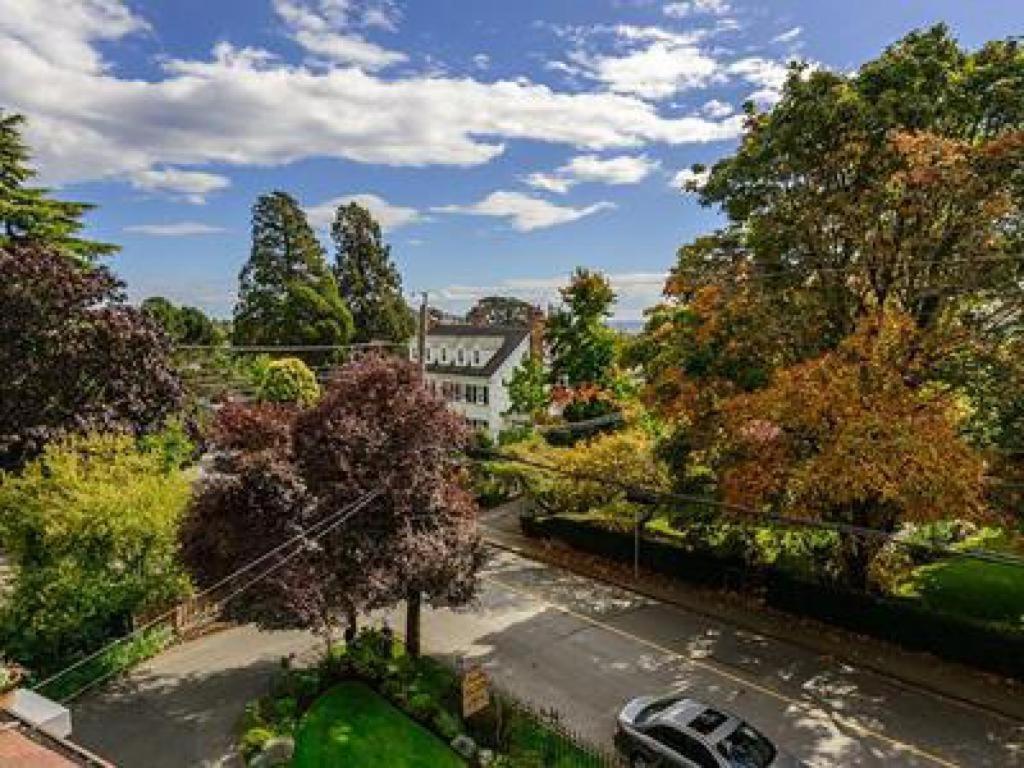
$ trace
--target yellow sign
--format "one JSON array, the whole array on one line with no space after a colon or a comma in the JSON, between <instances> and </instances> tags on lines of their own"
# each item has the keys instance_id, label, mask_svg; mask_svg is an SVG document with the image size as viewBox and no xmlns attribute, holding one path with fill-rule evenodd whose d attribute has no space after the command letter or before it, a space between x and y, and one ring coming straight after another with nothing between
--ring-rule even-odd
<instances>
[{"instance_id":1,"label":"yellow sign","mask_svg":"<svg viewBox=\"0 0 1024 768\"><path fill-rule=\"evenodd\" d=\"M478 667L473 667L464 673L462 681L463 717L469 717L489 707L489 697L488 680L484 672Z\"/></svg>"}]
</instances>

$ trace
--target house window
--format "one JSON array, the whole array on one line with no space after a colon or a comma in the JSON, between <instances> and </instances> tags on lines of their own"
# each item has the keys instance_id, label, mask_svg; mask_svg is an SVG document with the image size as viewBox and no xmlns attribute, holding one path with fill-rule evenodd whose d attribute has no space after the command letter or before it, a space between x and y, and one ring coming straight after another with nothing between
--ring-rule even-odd
<instances>
[{"instance_id":1,"label":"house window","mask_svg":"<svg viewBox=\"0 0 1024 768\"><path fill-rule=\"evenodd\" d=\"M441 347L440 354L440 358L442 363L447 363L447 347Z\"/></svg>"},{"instance_id":2,"label":"house window","mask_svg":"<svg viewBox=\"0 0 1024 768\"><path fill-rule=\"evenodd\" d=\"M478 403L485 405L489 405L489 390L487 386L482 386L478 388Z\"/></svg>"},{"instance_id":3,"label":"house window","mask_svg":"<svg viewBox=\"0 0 1024 768\"><path fill-rule=\"evenodd\" d=\"M453 399L456 401L462 400L463 392L462 382L454 382L454 395Z\"/></svg>"},{"instance_id":4,"label":"house window","mask_svg":"<svg viewBox=\"0 0 1024 768\"><path fill-rule=\"evenodd\" d=\"M429 363L433 362L433 352L432 348L427 348L426 351L426 361Z\"/></svg>"},{"instance_id":5,"label":"house window","mask_svg":"<svg viewBox=\"0 0 1024 768\"><path fill-rule=\"evenodd\" d=\"M465 351L460 347L457 351L457 363L462 366L465 362Z\"/></svg>"},{"instance_id":6,"label":"house window","mask_svg":"<svg viewBox=\"0 0 1024 768\"><path fill-rule=\"evenodd\" d=\"M481 353L479 349L475 349L473 355L473 364L477 366L481 365Z\"/></svg>"}]
</instances>

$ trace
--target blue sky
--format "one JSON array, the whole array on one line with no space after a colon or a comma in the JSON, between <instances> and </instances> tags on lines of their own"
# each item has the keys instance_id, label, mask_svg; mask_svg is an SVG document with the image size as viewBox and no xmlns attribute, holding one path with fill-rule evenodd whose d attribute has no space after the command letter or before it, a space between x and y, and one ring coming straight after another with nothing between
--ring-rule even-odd
<instances>
[{"instance_id":1,"label":"blue sky","mask_svg":"<svg viewBox=\"0 0 1024 768\"><path fill-rule=\"evenodd\" d=\"M739 106L748 97L767 107L775 100L787 60L796 57L833 69L850 70L914 28L945 20L965 46L1024 32L1024 3L1019 0L771 0L516 0L0 0L0 105L30 117L29 137L45 182L61 187L61 195L99 204L89 219L91 234L123 245L123 253L110 261L136 299L157 293L228 317L249 243L249 207L260 192L284 188L302 201L322 234L333 202L355 196L365 201L382 219L409 291L430 289L436 304L461 310L480 294L499 292L545 302L578 263L606 270L620 292L619 320L634 321L656 297L679 244L716 225L716 215L677 190L680 171L731 152L740 129Z\"/></svg>"}]
</instances>

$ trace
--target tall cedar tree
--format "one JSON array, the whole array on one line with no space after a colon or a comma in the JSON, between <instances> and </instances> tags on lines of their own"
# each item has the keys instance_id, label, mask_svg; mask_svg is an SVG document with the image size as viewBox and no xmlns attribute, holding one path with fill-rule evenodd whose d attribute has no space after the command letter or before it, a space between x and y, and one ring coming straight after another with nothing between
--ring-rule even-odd
<instances>
[{"instance_id":1,"label":"tall cedar tree","mask_svg":"<svg viewBox=\"0 0 1024 768\"><path fill-rule=\"evenodd\" d=\"M270 626L312 627L328 641L343 618L353 627L358 612L407 602L407 635L410 652L418 652L419 610L423 597L438 604L463 604L472 598L484 553L476 525L477 508L456 462L455 451L468 440L466 426L422 386L418 369L406 361L370 357L341 366L316 407L305 411L283 406L230 406L220 413L213 437L218 446L235 452L227 471L204 481L183 527L183 552L199 584L211 584L289 535L340 510L374 488L383 492L373 503L314 544L233 606L233 614Z\"/></svg>"},{"instance_id":2,"label":"tall cedar tree","mask_svg":"<svg viewBox=\"0 0 1024 768\"><path fill-rule=\"evenodd\" d=\"M414 318L402 295L401 277L391 258L389 245L383 242L381 229L368 210L355 201L338 207L331 229L331 234L335 247L335 273L340 293L352 312L355 326L355 341L360 342L380 341L405 342L414 332Z\"/></svg>"},{"instance_id":3,"label":"tall cedar tree","mask_svg":"<svg viewBox=\"0 0 1024 768\"><path fill-rule=\"evenodd\" d=\"M240 345L344 345L352 336L352 317L338 291L337 283L326 262L324 252L297 201L285 192L277 191L260 197L252 208L252 245L250 257L240 274L240 295L235 310L233 342Z\"/></svg>"},{"instance_id":4,"label":"tall cedar tree","mask_svg":"<svg viewBox=\"0 0 1024 768\"><path fill-rule=\"evenodd\" d=\"M95 431L128 430L140 435L158 428L180 405L182 388L171 366L169 341L159 327L136 309L125 305L122 286L105 267L84 268L54 248L16 243L0 246L0 370L4 371L3 395L0 399L0 467L17 467L40 452L46 444L65 434Z\"/></svg>"},{"instance_id":5,"label":"tall cedar tree","mask_svg":"<svg viewBox=\"0 0 1024 768\"><path fill-rule=\"evenodd\" d=\"M604 385L608 383L615 355L615 334L606 324L616 298L607 278L602 273L578 267L568 286L560 290L564 306L553 312L546 325L546 334L551 354L551 373L553 383L577 387L588 385Z\"/></svg>"},{"instance_id":6,"label":"tall cedar tree","mask_svg":"<svg viewBox=\"0 0 1024 768\"><path fill-rule=\"evenodd\" d=\"M30 151L20 135L24 124L23 116L16 114L6 114L0 109L0 247L31 242L53 246L83 261L90 261L100 256L117 252L118 246L84 239L75 236L84 227L80 218L94 206L84 203L60 201L50 198L46 189L26 186L37 174L29 165Z\"/></svg>"}]
</instances>

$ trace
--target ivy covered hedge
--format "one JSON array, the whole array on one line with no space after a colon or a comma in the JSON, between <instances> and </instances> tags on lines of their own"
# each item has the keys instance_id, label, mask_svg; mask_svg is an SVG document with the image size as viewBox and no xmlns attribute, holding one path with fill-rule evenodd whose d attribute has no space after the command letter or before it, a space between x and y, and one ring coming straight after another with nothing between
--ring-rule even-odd
<instances>
[{"instance_id":1,"label":"ivy covered hedge","mask_svg":"<svg viewBox=\"0 0 1024 768\"><path fill-rule=\"evenodd\" d=\"M640 567L666 576L707 587L737 589L757 594L767 606L835 625L893 643L912 650L929 652L938 656L1024 681L1024 634L1002 625L980 622L926 608L915 598L883 596L846 590L834 584L798 578L790 572L769 566L753 564L743 557L685 548L664 537L645 535L640 550ZM526 536L557 539L578 550L632 565L634 556L634 537L631 530L616 530L595 520L562 516L523 516L521 523Z\"/></svg>"}]
</instances>

